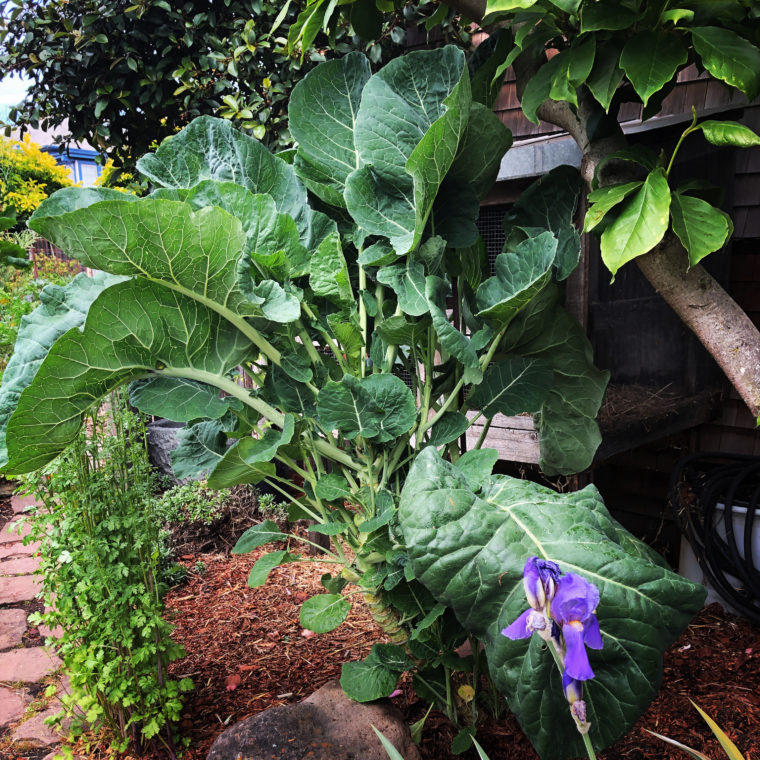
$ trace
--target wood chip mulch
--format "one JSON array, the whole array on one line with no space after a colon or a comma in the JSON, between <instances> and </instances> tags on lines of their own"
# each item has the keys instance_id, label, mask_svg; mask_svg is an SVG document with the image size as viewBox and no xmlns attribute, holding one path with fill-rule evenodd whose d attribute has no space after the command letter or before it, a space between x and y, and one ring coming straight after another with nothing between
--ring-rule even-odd
<instances>
[{"instance_id":1,"label":"wood chip mulch","mask_svg":"<svg viewBox=\"0 0 760 760\"><path fill-rule=\"evenodd\" d=\"M299 606L307 598L323 591L319 578L336 567L326 563L297 563L275 569L265 587L248 589L246 574L263 549L244 556L186 555L182 561L192 569L197 559L206 563L204 574L191 572L188 583L171 591L166 600L175 628L175 638L185 646L188 655L171 667L173 677L191 676L196 689L186 696L181 731L190 741L185 760L204 760L212 741L228 726L265 708L298 701L339 675L343 661L362 659L382 636L358 594L352 596L355 605L346 623L331 633L311 636L299 624ZM760 627L723 612L718 604L703 610L666 654L664 680L656 700L626 737L597 757L602 760L682 760L687 755L644 732L645 728L663 733L707 754L712 760L722 760L726 757L688 700L692 699L717 721L748 760L760 760ZM479 728L478 737L491 760L537 760L537 756L514 719L508 716ZM433 711L427 719L420 749L424 760L478 760L473 750L455 756L449 751L454 732L443 716ZM422 717L428 707L415 697L407 678L394 701L410 724ZM112 755L91 744L87 754L78 753L87 760L98 760Z\"/></svg>"}]
</instances>

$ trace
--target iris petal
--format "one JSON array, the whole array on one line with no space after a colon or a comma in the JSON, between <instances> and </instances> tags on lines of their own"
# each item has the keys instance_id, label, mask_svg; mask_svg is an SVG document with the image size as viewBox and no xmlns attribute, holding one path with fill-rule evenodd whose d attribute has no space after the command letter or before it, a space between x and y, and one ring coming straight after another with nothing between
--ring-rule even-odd
<instances>
[{"instance_id":1,"label":"iris petal","mask_svg":"<svg viewBox=\"0 0 760 760\"><path fill-rule=\"evenodd\" d=\"M522 613L515 621L501 631L502 635L514 640L528 638L532 635L532 630L529 630L527 626L529 616L530 616L533 611L531 607Z\"/></svg>"},{"instance_id":2,"label":"iris petal","mask_svg":"<svg viewBox=\"0 0 760 760\"><path fill-rule=\"evenodd\" d=\"M589 647L593 649L603 649L603 643L598 621L595 615L591 614L584 623L584 643Z\"/></svg>"},{"instance_id":3,"label":"iris petal","mask_svg":"<svg viewBox=\"0 0 760 760\"><path fill-rule=\"evenodd\" d=\"M568 676L578 680L588 680L594 677L594 673L590 665L583 641L583 631L578 629L572 624L566 624L562 626L562 630L566 646L565 668Z\"/></svg>"}]
</instances>

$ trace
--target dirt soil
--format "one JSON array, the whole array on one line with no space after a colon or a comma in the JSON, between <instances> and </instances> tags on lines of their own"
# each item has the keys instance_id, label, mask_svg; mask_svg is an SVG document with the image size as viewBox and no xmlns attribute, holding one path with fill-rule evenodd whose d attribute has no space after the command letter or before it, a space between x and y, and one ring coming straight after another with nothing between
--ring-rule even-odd
<instances>
[{"instance_id":1,"label":"dirt soil","mask_svg":"<svg viewBox=\"0 0 760 760\"><path fill-rule=\"evenodd\" d=\"M191 676L197 688L186 699L181 730L191 741L186 760L204 760L212 742L228 725L269 707L299 701L332 678L340 677L341 662L363 658L382 635L357 596L349 620L330 634L314 635L299 626L299 606L306 598L321 591L320 576L332 568L324 563L298 563L276 569L264 587L249 590L246 583L248 571L263 549L246 556L186 555L183 560L191 568L199 559L206 564L205 574L191 572L188 583L171 591L166 600L175 626L175 638L185 646L188 655L172 667L174 677ZM678 760L688 756L644 732L646 727L672 737L718 760L726 756L688 701L692 698L718 722L748 760L760 760L760 628L722 611L718 604L703 610L666 654L663 683L658 696L644 716L623 740L599 755L599 760ZM509 717L484 725L477 734L491 760L538 760L515 719ZM455 757L449 750L454 731L442 715L431 712L422 734L421 755L428 760L477 760L473 750ZM401 694L393 699L410 724L423 716L427 708L414 694L408 681L400 682ZM81 757L96 760L109 756L101 749L92 748Z\"/></svg>"}]
</instances>

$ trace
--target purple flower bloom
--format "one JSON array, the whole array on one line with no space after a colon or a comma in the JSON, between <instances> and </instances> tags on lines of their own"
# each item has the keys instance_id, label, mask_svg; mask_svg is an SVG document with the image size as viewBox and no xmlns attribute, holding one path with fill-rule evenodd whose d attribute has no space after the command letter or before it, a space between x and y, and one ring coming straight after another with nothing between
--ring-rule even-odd
<instances>
[{"instance_id":1,"label":"purple flower bloom","mask_svg":"<svg viewBox=\"0 0 760 760\"><path fill-rule=\"evenodd\" d=\"M562 688L567 700L571 705L576 702L583 699L582 698L583 687L582 682L569 676L565 670L562 675Z\"/></svg>"},{"instance_id":2,"label":"purple flower bloom","mask_svg":"<svg viewBox=\"0 0 760 760\"><path fill-rule=\"evenodd\" d=\"M559 581L555 595L551 605L551 615L561 628L566 647L565 674L570 678L581 681L593 678L594 674L589 662L585 646L595 649L601 649L603 645L601 634L595 613L600 597L598 589L586 580L569 572Z\"/></svg>"},{"instance_id":3,"label":"purple flower bloom","mask_svg":"<svg viewBox=\"0 0 760 760\"><path fill-rule=\"evenodd\" d=\"M551 601L554 595L557 581L560 576L560 567L555 563L535 556L528 559L525 565L523 573L523 582L527 599L533 610L542 611L547 601Z\"/></svg>"},{"instance_id":4,"label":"purple flower bloom","mask_svg":"<svg viewBox=\"0 0 760 760\"><path fill-rule=\"evenodd\" d=\"M528 559L525 565L523 573L523 582L526 595L530 608L524 612L511 624L502 630L502 634L507 637L513 639L529 638L534 630L543 630L547 627L544 612L547 601L553 598L560 573L559 565L551 561L544 560L535 556Z\"/></svg>"}]
</instances>

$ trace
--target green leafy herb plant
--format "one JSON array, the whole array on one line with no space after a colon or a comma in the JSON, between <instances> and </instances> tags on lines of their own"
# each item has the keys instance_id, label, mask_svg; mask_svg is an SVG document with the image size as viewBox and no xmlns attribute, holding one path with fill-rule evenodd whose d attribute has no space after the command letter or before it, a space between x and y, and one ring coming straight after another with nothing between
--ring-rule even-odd
<instances>
[{"instance_id":1,"label":"green leafy herb plant","mask_svg":"<svg viewBox=\"0 0 760 760\"><path fill-rule=\"evenodd\" d=\"M494 181L511 136L491 110L477 101L463 53L449 47L405 55L373 74L365 57L356 53L315 67L293 91L288 124L300 147L285 161L223 121L203 116L139 161L138 168L156 189L141 199L102 189L59 191L39 208L29 225L81 262L107 274L72 282L54 307L34 317L45 328L43 345L22 335L0 391L0 468L8 474L39 469L71 445L91 403L121 384L131 384L130 402L144 412L187 423L172 459L177 477L207 477L210 488L263 483L289 503L290 519L309 518L331 543L322 559L336 568L321 579L326 590L302 604L301 625L320 634L344 622L355 594L362 593L389 640L375 645L365 661L344 664L341 683L350 697L364 702L390 694L403 671L414 671L414 689L462 726L461 746L466 749L491 684L508 702L544 760L582 755L585 747L569 717L556 671L539 656L539 644L510 641L499 632L520 613L524 560L536 555L594 583L604 601L596 611L605 647L591 656L596 677L584 695L595 748L607 746L634 724L658 689L663 652L702 603L704 590L677 575L611 518L593 487L569 495L490 473L499 453L482 446L495 414L534 414L545 473L572 473L589 466L600 438L595 419L609 374L594 367L585 333L561 305L562 283L578 263L581 243L572 222L582 182L576 170L561 166L527 190L506 218L507 243L491 269L475 224L480 202ZM249 585L263 585L273 567L303 559L293 548L300 539L261 557L250 571ZM287 538L270 519L247 530L234 549L238 554ZM483 418L484 432L469 451L461 443L470 425ZM304 481L297 489L275 466L286 465ZM456 651L469 638L472 654L461 658Z\"/></svg>"},{"instance_id":2,"label":"green leafy herb plant","mask_svg":"<svg viewBox=\"0 0 760 760\"><path fill-rule=\"evenodd\" d=\"M193 688L190 679L173 680L167 676L167 666L185 653L170 637L172 626L162 618L164 586L159 583L158 522L151 507L150 468L143 442L145 431L142 422L115 396L110 397L109 416L94 410L71 446L54 464L25 477L25 488L35 494L43 505L25 518L32 527L28 540L40 541L42 590L47 612L35 615L35 621L63 631L55 646L71 679L71 693L64 698L64 710L73 718L72 731L75 735L86 727L105 727L112 733L114 746L123 752L129 746L139 753L149 750L174 756L176 737L174 726L179 720L183 692Z\"/></svg>"}]
</instances>

